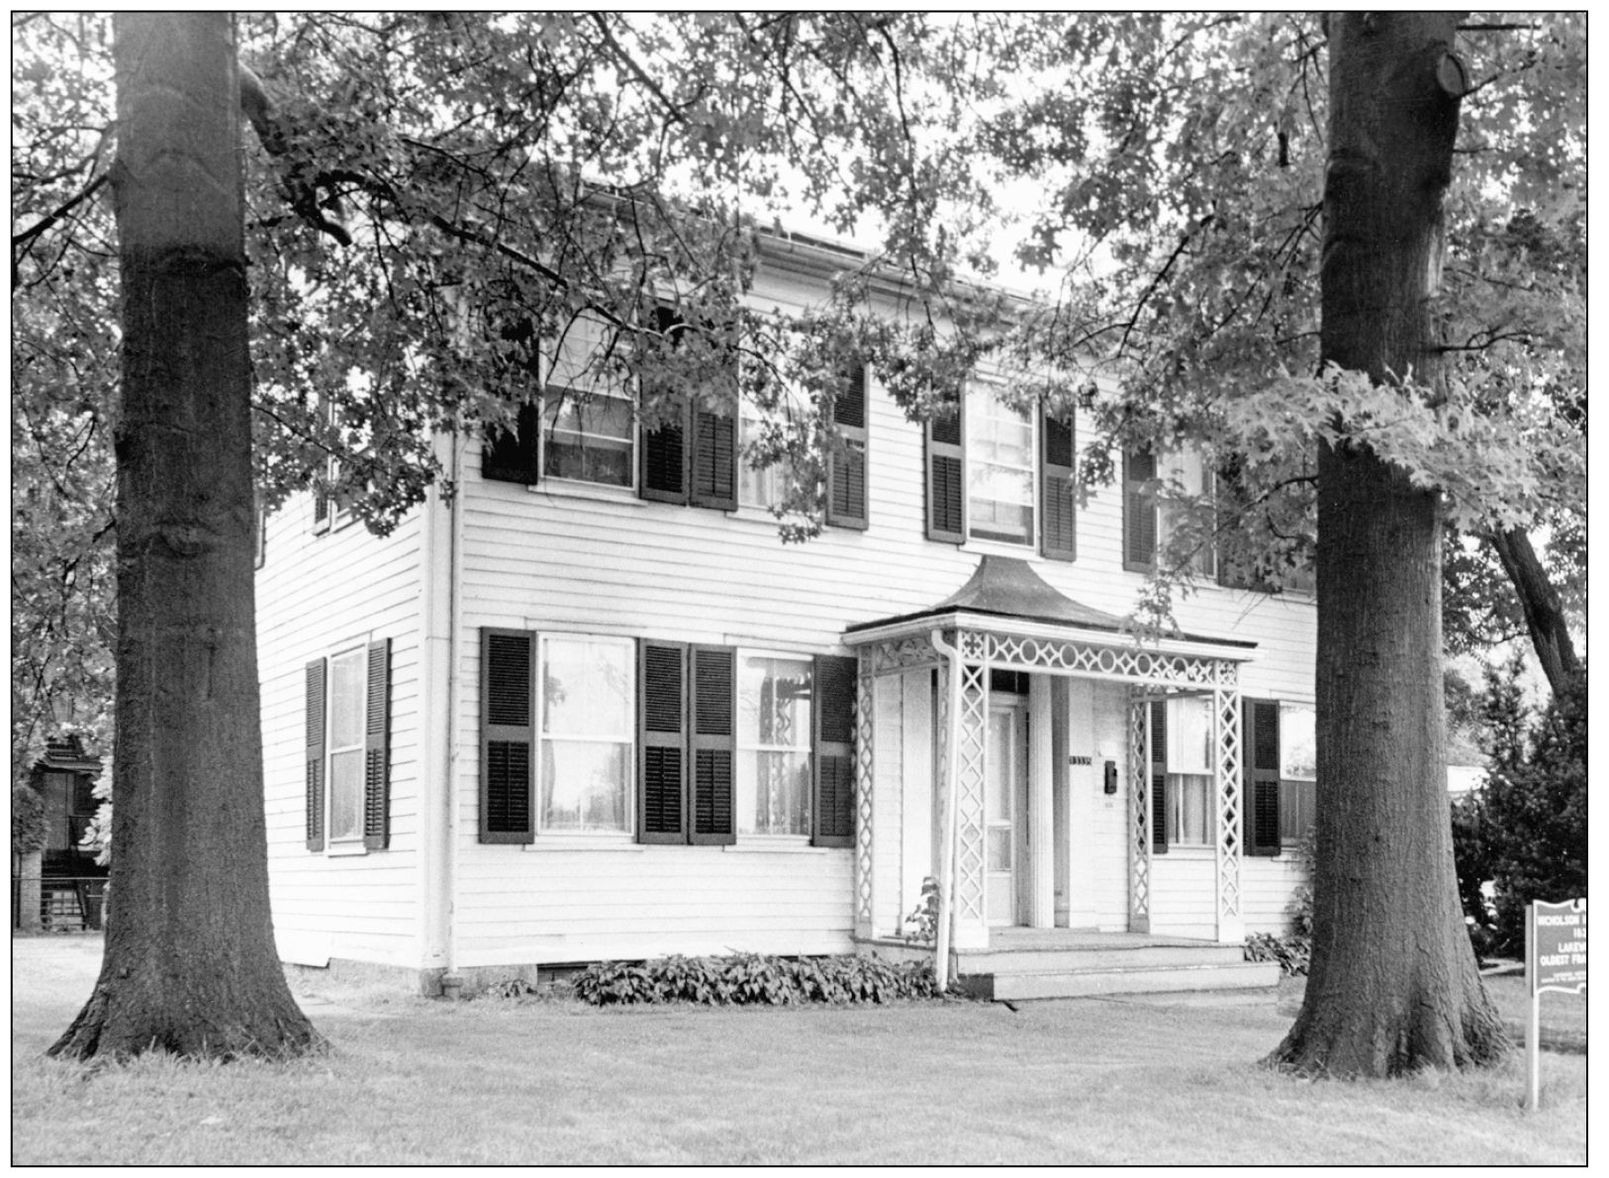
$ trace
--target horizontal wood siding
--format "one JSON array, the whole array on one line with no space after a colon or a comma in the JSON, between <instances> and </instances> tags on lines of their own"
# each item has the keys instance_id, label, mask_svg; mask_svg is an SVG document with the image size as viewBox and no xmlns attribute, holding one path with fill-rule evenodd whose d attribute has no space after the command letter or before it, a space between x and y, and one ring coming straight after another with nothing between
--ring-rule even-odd
<instances>
[{"instance_id":1,"label":"horizontal wood siding","mask_svg":"<svg viewBox=\"0 0 1609 1178\"><path fill-rule=\"evenodd\" d=\"M378 541L355 522L323 535L313 535L311 498L297 495L267 522L265 566L256 575L258 663L261 688L265 799L272 913L282 958L319 966L332 957L416 968L420 966L420 734L425 720L420 711L420 562L418 512L411 514L389 537ZM309 660L390 637L390 847L353 856L307 851L304 844L304 666Z\"/></svg>"},{"instance_id":2,"label":"horizontal wood siding","mask_svg":"<svg viewBox=\"0 0 1609 1178\"><path fill-rule=\"evenodd\" d=\"M1217 934L1215 918L1215 857L1211 849L1174 847L1166 856L1157 856L1152 860L1150 933L1157 934L1215 939Z\"/></svg>"},{"instance_id":3,"label":"horizontal wood siding","mask_svg":"<svg viewBox=\"0 0 1609 1178\"><path fill-rule=\"evenodd\" d=\"M789 953L847 949L853 909L850 849L764 850L741 834L733 847L641 846L627 841L587 851L539 832L529 849L476 842L480 627L602 634L813 654L841 653L845 627L928 608L965 583L986 551L1028 559L1050 584L1087 605L1121 615L1134 608L1144 577L1121 570L1121 489L1099 488L1077 515L1076 561L1046 561L1030 546L937 543L926 539L923 435L873 378L867 388L869 519L865 530L829 527L811 543L784 545L769 512L749 508L728 512L640 500L633 491L548 480L532 488L479 478L480 442L465 438L460 611L456 636L461 705L456 718L455 934L459 966L757 948ZM1183 630L1212 637L1254 636L1260 645L1242 673L1243 690L1265 698L1312 699L1313 603L1208 587L1177 607ZM1099 831L1093 875L1101 927L1127 927L1127 867L1126 791L1096 802ZM1156 897L1172 927L1211 931L1212 872L1181 861L1158 875ZM1126 763L1121 689L1097 692L1101 756ZM821 288L763 275L749 301L762 311L819 301ZM879 861L878 896L901 894L896 847ZM280 890L295 905L312 903L313 891L296 892L282 870ZM875 814L874 829L896 817L885 798ZM413 818L403 814L396 828L404 846ZM898 917L884 899L876 916L881 924ZM1092 434L1074 425L1081 443Z\"/></svg>"},{"instance_id":4,"label":"horizontal wood siding","mask_svg":"<svg viewBox=\"0 0 1609 1178\"><path fill-rule=\"evenodd\" d=\"M1242 894L1243 916L1247 933L1263 932L1281 935L1289 932L1291 927L1290 904L1296 888L1304 881L1305 873L1293 855L1287 851L1274 858L1260 857L1248 859L1242 864Z\"/></svg>"}]
</instances>

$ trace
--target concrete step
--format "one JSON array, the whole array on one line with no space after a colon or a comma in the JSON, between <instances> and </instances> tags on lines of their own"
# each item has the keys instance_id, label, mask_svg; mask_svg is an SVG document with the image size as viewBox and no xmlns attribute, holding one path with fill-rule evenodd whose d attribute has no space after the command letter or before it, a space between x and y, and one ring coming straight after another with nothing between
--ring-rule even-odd
<instances>
[{"instance_id":1,"label":"concrete step","mask_svg":"<svg viewBox=\"0 0 1609 1178\"><path fill-rule=\"evenodd\" d=\"M1243 962L1116 969L1061 970L962 975L962 983L977 996L994 1001L1166 992L1274 988L1281 974L1277 963Z\"/></svg>"},{"instance_id":2,"label":"concrete step","mask_svg":"<svg viewBox=\"0 0 1609 1178\"><path fill-rule=\"evenodd\" d=\"M958 973L963 974L1002 974L1131 969L1241 964L1244 958L1242 945L1152 945L1083 947L1062 949L1020 949L964 951L958 954Z\"/></svg>"}]
</instances>

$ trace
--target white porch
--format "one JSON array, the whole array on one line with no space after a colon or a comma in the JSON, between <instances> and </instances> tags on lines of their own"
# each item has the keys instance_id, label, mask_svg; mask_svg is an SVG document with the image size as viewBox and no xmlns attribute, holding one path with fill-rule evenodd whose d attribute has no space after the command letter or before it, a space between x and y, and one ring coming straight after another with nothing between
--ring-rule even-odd
<instances>
[{"instance_id":1,"label":"white porch","mask_svg":"<svg viewBox=\"0 0 1609 1178\"><path fill-rule=\"evenodd\" d=\"M945 974L966 955L997 950L1030 930L1080 930L1090 935L1182 932L1189 946L1238 945L1245 935L1241 917L1242 806L1239 663L1251 657L1252 644L1185 636L1142 647L1122 631L1122 620L1076 603L1048 585L1025 562L985 555L967 585L932 609L851 628L844 640L859 653L854 921L857 940L884 943L903 934L925 876L936 879L942 901L936 948ZM1153 812L1149 704L1159 698L1201 698L1210 731L1209 841L1165 860L1169 886L1159 892L1153 829L1167 817Z\"/></svg>"}]
</instances>

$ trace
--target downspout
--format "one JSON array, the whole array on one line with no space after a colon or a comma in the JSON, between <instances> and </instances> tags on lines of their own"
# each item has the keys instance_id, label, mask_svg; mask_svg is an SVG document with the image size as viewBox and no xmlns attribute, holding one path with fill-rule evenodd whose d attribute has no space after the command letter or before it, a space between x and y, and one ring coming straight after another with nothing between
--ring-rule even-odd
<instances>
[{"instance_id":1,"label":"downspout","mask_svg":"<svg viewBox=\"0 0 1609 1178\"><path fill-rule=\"evenodd\" d=\"M462 471L460 438L456 424L451 435L452 451L450 465L452 494L447 503L449 514L449 554L447 661L447 699L444 790L446 847L443 859L443 888L446 919L445 966L443 977L443 996L449 998L458 998L464 981L456 972L458 925L456 918L456 862L458 855L458 792L460 664L460 612L462 597L462 570L461 566L463 515L461 508Z\"/></svg>"},{"instance_id":2,"label":"downspout","mask_svg":"<svg viewBox=\"0 0 1609 1178\"><path fill-rule=\"evenodd\" d=\"M945 644L940 629L930 631L930 641L935 650L945 657L949 666L948 684L949 700L945 755L945 792L938 888L938 905L934 969L936 984L941 993L947 989L949 982L950 949L953 939L958 810L957 797L957 759L960 723L961 679L962 671L958 648Z\"/></svg>"}]
</instances>

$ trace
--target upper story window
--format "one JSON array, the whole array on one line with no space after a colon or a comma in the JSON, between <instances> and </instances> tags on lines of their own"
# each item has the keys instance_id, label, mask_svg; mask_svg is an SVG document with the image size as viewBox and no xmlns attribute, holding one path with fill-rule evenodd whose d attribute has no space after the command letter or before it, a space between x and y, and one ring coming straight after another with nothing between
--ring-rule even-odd
<instances>
[{"instance_id":1,"label":"upper story window","mask_svg":"<svg viewBox=\"0 0 1609 1178\"><path fill-rule=\"evenodd\" d=\"M1191 548L1190 567L1201 576L1214 577L1218 563L1212 534L1216 521L1210 504L1214 490L1213 473L1198 454L1188 452L1158 456L1149 451L1126 451L1123 461L1124 569L1151 573L1156 567L1159 553L1166 554L1177 536L1183 535ZM1204 496L1206 506L1190 502L1193 496ZM1172 494L1174 487L1182 488L1182 498Z\"/></svg>"},{"instance_id":2,"label":"upper story window","mask_svg":"<svg viewBox=\"0 0 1609 1178\"><path fill-rule=\"evenodd\" d=\"M833 399L831 413L837 436L824 453L825 490L825 522L830 526L864 530L869 524L868 481L869 436L867 411L867 375L865 366L857 364L846 374L843 385ZM784 502L795 472L791 464L783 460L759 469L743 461L739 477L740 501L746 506L773 508ZM788 416L806 414L806 406L795 401L768 412L746 402L742 406L741 425L745 451L772 426L786 428Z\"/></svg>"},{"instance_id":3,"label":"upper story window","mask_svg":"<svg viewBox=\"0 0 1609 1178\"><path fill-rule=\"evenodd\" d=\"M967 415L970 426L966 434L967 494L967 534L972 538L1032 545L1035 538L1035 468L1034 421L1026 410L1015 409L1000 401L997 387L974 385L967 393Z\"/></svg>"},{"instance_id":4,"label":"upper story window","mask_svg":"<svg viewBox=\"0 0 1609 1178\"><path fill-rule=\"evenodd\" d=\"M958 544L970 539L1038 546L1042 556L1071 561L1076 554L1074 486L1074 433L1072 423L1048 417L1043 411L1018 410L999 401L1000 386L980 381L949 414L937 414L926 426L926 467L927 535L932 539Z\"/></svg>"},{"instance_id":5,"label":"upper story window","mask_svg":"<svg viewBox=\"0 0 1609 1178\"><path fill-rule=\"evenodd\" d=\"M540 465L545 476L630 488L633 481L634 436L632 403L623 396L601 393L592 393L549 383L543 393L542 431Z\"/></svg>"}]
</instances>

